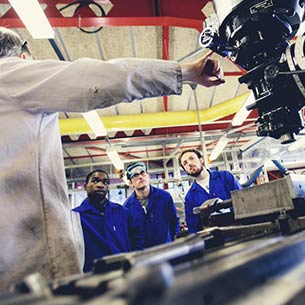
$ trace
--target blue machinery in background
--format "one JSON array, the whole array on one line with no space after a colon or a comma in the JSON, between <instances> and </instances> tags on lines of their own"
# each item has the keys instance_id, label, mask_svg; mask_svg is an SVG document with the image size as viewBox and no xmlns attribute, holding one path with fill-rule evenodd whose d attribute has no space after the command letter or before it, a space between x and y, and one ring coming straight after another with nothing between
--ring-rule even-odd
<instances>
[{"instance_id":1,"label":"blue machinery in background","mask_svg":"<svg viewBox=\"0 0 305 305\"><path fill-rule=\"evenodd\" d=\"M261 173L264 167L264 165L260 165L251 175L249 179L249 180L242 184L243 187L250 187L256 180ZM277 160L271 160L274 164L280 171L283 175L288 175L289 173L289 171Z\"/></svg>"}]
</instances>

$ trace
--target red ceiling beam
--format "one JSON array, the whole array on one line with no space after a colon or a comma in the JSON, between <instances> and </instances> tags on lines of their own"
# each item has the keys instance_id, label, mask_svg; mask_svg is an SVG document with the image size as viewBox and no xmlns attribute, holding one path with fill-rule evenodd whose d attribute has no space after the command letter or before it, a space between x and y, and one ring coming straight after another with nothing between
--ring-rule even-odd
<instances>
[{"instance_id":1,"label":"red ceiling beam","mask_svg":"<svg viewBox=\"0 0 305 305\"><path fill-rule=\"evenodd\" d=\"M167 26L163 26L162 29L162 42L163 40L162 49L162 59L167 60L169 59L169 27ZM167 112L168 110L168 96L164 96L163 99L163 108L164 112Z\"/></svg>"},{"instance_id":2,"label":"red ceiling beam","mask_svg":"<svg viewBox=\"0 0 305 305\"><path fill-rule=\"evenodd\" d=\"M185 1L169 0L162 0L164 1L160 1L160 14L163 16L172 16L181 17L181 18L185 17L203 20L205 17L202 11L203 7L211 0L189 0Z\"/></svg>"},{"instance_id":3,"label":"red ceiling beam","mask_svg":"<svg viewBox=\"0 0 305 305\"><path fill-rule=\"evenodd\" d=\"M190 0L177 4L177 0L159 0L155 1L149 0L114 0L108 1L112 6L106 17L100 17L98 12L96 16L96 14L89 5L81 5L77 2L69 7L75 9L73 16L67 17L63 16L64 10L60 11L66 5L73 3L73 1L65 0L39 0L50 22L53 27L89 27L112 26L172 26L192 28L202 31L202 23L205 17L201 10L209 0ZM13 28L24 27L16 15L14 10L11 8L0 18L1 25ZM105 5L100 1L96 1L96 5L104 9ZM9 4L8 0L0 0L0 4Z\"/></svg>"},{"instance_id":4,"label":"red ceiling beam","mask_svg":"<svg viewBox=\"0 0 305 305\"><path fill-rule=\"evenodd\" d=\"M169 27L167 26L163 26L162 28L162 32L163 48L162 53L163 51L162 57L163 59L168 60L169 58Z\"/></svg>"},{"instance_id":5,"label":"red ceiling beam","mask_svg":"<svg viewBox=\"0 0 305 305\"><path fill-rule=\"evenodd\" d=\"M136 156L135 157L136 154L147 153L163 153L163 149L161 148L157 148L153 149L137 150L127 152L123 152L119 153L119 155L124 157L123 160L125 161L131 158L135 158ZM99 158L108 156L104 153L100 153L102 154L81 155L64 157L64 160L81 159ZM248 142L248 140L242 139L237 143L233 142L228 142L228 146L233 144L235 145L237 144L241 146L242 145ZM183 150L191 148L195 148L194 146L185 145L181 145L180 149ZM207 145L208 148L212 148L216 145L217 141L212 142ZM168 148L167 146L167 150L166 155L170 155L171 152L175 150L175 148ZM86 149L89 149L94 150L94 147L90 147ZM200 148L198 147L200 146L196 147L196 148Z\"/></svg>"},{"instance_id":6,"label":"red ceiling beam","mask_svg":"<svg viewBox=\"0 0 305 305\"><path fill-rule=\"evenodd\" d=\"M224 72L224 76L242 76L246 73L245 72L241 71L233 71L231 72Z\"/></svg>"},{"instance_id":7,"label":"red ceiling beam","mask_svg":"<svg viewBox=\"0 0 305 305\"><path fill-rule=\"evenodd\" d=\"M52 27L97 27L104 26L102 27L113 26L171 26L180 27L193 28L199 31L203 30L202 29L202 21L198 20L181 18L169 17L136 17L138 18L130 17L91 17L79 18L71 17L51 18L49 17L48 19ZM1 25L10 28L24 28L23 24L19 18L6 18L2 17L0 20Z\"/></svg>"},{"instance_id":8,"label":"red ceiling beam","mask_svg":"<svg viewBox=\"0 0 305 305\"><path fill-rule=\"evenodd\" d=\"M102 7L106 4L111 3L112 7L108 14L109 16L116 17L123 17L166 16L184 18L197 19L201 20L205 17L202 11L203 7L212 0L190 0L186 1L168 0L112 0L108 1L96 1L96 3ZM70 0L39 0L39 4L46 5L49 11L53 11L58 10L57 6L67 5L74 2ZM8 0L0 0L0 4L9 4ZM80 3L75 3L74 7L77 8ZM47 16L51 18L55 16Z\"/></svg>"}]
</instances>

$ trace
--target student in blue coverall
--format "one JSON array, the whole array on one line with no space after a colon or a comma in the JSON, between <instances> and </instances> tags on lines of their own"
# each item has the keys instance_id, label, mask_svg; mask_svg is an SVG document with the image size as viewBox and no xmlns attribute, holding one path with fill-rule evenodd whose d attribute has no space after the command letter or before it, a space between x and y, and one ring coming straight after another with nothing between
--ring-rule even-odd
<instances>
[{"instance_id":1,"label":"student in blue coverall","mask_svg":"<svg viewBox=\"0 0 305 305\"><path fill-rule=\"evenodd\" d=\"M207 170L204 165L204 160L200 152L195 149L189 149L182 152L179 157L179 162L181 166L187 174L195 178L195 179L191 187L188 191L185 197L185 211L187 227L190 233L195 233L203 229L201 223L199 214L193 214L193 208L200 206L208 199L217 198L223 200L231 198L230 192L242 188L236 178L228 171L217 171Z\"/></svg>"},{"instance_id":2,"label":"student in blue coverall","mask_svg":"<svg viewBox=\"0 0 305 305\"><path fill-rule=\"evenodd\" d=\"M126 170L126 174L131 186L133 187L134 191L127 199L123 205L129 210L132 219L130 239L132 244L132 248L138 248L142 246L146 248L170 242L174 240L180 228L179 218L177 216L176 208L170 194L164 190L151 186L149 174L147 173L145 164L141 162L130 164ZM144 234L144 240L139 239L140 233Z\"/></svg>"},{"instance_id":3,"label":"student in blue coverall","mask_svg":"<svg viewBox=\"0 0 305 305\"><path fill-rule=\"evenodd\" d=\"M123 252L127 252L131 250L128 228L129 219L128 218L128 210L121 205L110 201L106 197L108 191L110 180L107 172L100 170L95 170L87 175L86 180L85 189L88 197L83 201L81 205L72 210L79 213L84 237L84 244L85 260L83 270L85 272L91 271L93 264L93 260L104 256Z\"/></svg>"}]
</instances>

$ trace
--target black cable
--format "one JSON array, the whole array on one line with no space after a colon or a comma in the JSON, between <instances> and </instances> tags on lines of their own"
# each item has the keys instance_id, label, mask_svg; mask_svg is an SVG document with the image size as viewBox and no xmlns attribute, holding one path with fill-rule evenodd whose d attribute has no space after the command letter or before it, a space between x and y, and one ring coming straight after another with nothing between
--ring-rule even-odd
<instances>
[{"instance_id":1,"label":"black cable","mask_svg":"<svg viewBox=\"0 0 305 305\"><path fill-rule=\"evenodd\" d=\"M77 1L70 3L59 9L59 11L62 11L73 5L78 5L74 12L74 14L81 8L87 6L91 5L90 4L94 5L98 7L101 13L101 16L98 17L105 17L106 15L105 11L102 6L94 1L88 0L80 0L78 1ZM89 34L93 34L98 32L103 28L102 26L95 30L91 31L86 30L78 26L79 29L83 32Z\"/></svg>"},{"instance_id":2,"label":"black cable","mask_svg":"<svg viewBox=\"0 0 305 305\"><path fill-rule=\"evenodd\" d=\"M64 61L65 61L65 59L62 53L57 45L56 41L53 39L48 39L48 40L59 59L59 60Z\"/></svg>"},{"instance_id":3,"label":"black cable","mask_svg":"<svg viewBox=\"0 0 305 305\"><path fill-rule=\"evenodd\" d=\"M158 16L156 17L160 16L159 1L160 0L154 0L155 14L155 16Z\"/></svg>"}]
</instances>

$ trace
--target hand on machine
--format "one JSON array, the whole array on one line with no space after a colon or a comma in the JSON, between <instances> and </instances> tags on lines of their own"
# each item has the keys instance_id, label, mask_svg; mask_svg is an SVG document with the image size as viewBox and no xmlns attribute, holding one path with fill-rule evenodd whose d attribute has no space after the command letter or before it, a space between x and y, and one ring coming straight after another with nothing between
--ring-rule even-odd
<instances>
[{"instance_id":1,"label":"hand on machine","mask_svg":"<svg viewBox=\"0 0 305 305\"><path fill-rule=\"evenodd\" d=\"M234 216L232 206L232 199L223 200L219 198L212 198L205 201L198 207L193 208L193 214L200 214L201 224L202 222L203 227L210 226L221 225L219 226L231 225L233 220L234 220Z\"/></svg>"}]
</instances>

